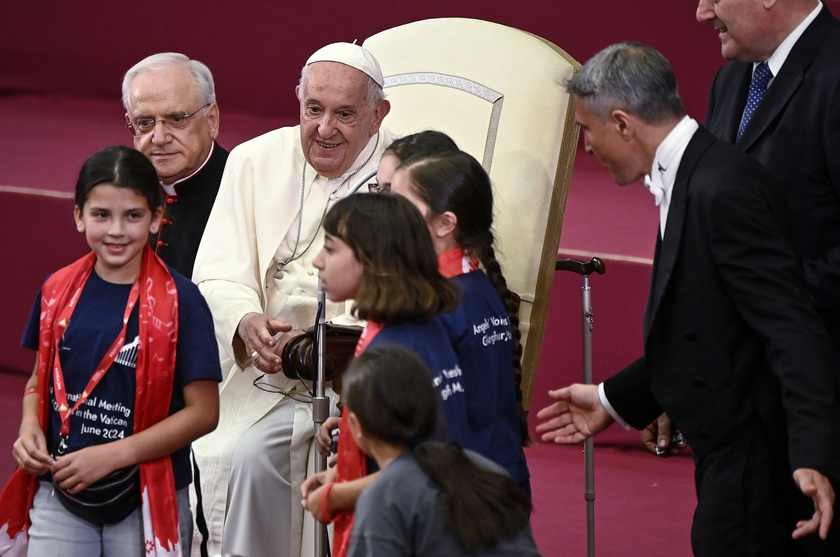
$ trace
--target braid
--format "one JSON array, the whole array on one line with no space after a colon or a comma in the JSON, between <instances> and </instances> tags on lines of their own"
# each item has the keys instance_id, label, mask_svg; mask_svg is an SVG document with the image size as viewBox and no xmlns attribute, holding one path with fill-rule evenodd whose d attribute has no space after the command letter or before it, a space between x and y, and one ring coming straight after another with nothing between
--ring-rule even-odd
<instances>
[{"instance_id":1,"label":"braid","mask_svg":"<svg viewBox=\"0 0 840 557\"><path fill-rule=\"evenodd\" d=\"M519 326L519 297L507 287L507 283L492 246L492 232L488 231L489 241L484 243L483 249L476 251L491 283L496 289L503 302L509 318L512 340L511 344L512 352L512 366L517 398L519 405L520 429L523 446L527 446L530 442L527 420L527 413L524 408L523 401L522 385L523 373L522 362L523 348L521 342L521 332Z\"/></svg>"},{"instance_id":2,"label":"braid","mask_svg":"<svg viewBox=\"0 0 840 557\"><path fill-rule=\"evenodd\" d=\"M410 175L411 191L427 204L432 215L439 215L449 211L457 216L457 225L454 232L455 242L463 251L476 257L485 268L487 275L503 302L509 321L511 334L512 368L519 409L520 432L523 445L527 445L530 440L521 386L523 373L521 360L523 352L519 327L519 297L510 291L494 252L493 215L493 191L489 176L477 160L465 152L458 151L429 156L417 156L409 158L400 165L399 169L407 169Z\"/></svg>"}]
</instances>

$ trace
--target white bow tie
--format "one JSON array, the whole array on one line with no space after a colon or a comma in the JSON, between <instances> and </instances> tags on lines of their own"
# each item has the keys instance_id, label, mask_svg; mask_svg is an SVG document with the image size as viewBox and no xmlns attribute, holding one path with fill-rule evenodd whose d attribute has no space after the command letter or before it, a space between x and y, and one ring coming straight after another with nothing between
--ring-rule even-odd
<instances>
[{"instance_id":1,"label":"white bow tie","mask_svg":"<svg viewBox=\"0 0 840 557\"><path fill-rule=\"evenodd\" d=\"M665 190L662 182L660 173L656 172L653 177L647 174L644 178L644 184L655 197L655 202L656 206L660 206L665 196Z\"/></svg>"}]
</instances>

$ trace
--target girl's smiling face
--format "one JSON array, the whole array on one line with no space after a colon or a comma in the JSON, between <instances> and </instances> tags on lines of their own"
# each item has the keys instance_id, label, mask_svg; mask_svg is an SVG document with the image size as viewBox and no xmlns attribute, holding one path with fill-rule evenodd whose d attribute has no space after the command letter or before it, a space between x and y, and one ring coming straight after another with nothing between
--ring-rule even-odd
<instances>
[{"instance_id":1,"label":"girl's smiling face","mask_svg":"<svg viewBox=\"0 0 840 557\"><path fill-rule=\"evenodd\" d=\"M102 183L91 188L83 207L75 206L74 211L76 225L79 232L83 232L90 247L96 254L95 270L102 279L114 283L132 283L139 271L142 260L143 250L148 241L148 235L158 233L163 210L151 211L146 198L130 188L117 187L110 183Z\"/></svg>"},{"instance_id":2,"label":"girl's smiling face","mask_svg":"<svg viewBox=\"0 0 840 557\"><path fill-rule=\"evenodd\" d=\"M344 241L327 233L325 234L324 247L314 260L314 266L318 269L323 289L328 299L332 301L342 301L356 297L363 278L363 267L357 259L351 247Z\"/></svg>"}]
</instances>

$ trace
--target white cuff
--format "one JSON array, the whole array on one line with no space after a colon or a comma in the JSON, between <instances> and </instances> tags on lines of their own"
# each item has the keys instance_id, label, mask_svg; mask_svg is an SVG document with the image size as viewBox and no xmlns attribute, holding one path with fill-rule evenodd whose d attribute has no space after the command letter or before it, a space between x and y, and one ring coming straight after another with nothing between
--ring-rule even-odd
<instances>
[{"instance_id":1,"label":"white cuff","mask_svg":"<svg viewBox=\"0 0 840 557\"><path fill-rule=\"evenodd\" d=\"M598 385L598 392L601 403L613 419L626 430L633 430L634 428L624 421L620 415L615 410L610 403L605 393L604 384L603 382Z\"/></svg>"}]
</instances>

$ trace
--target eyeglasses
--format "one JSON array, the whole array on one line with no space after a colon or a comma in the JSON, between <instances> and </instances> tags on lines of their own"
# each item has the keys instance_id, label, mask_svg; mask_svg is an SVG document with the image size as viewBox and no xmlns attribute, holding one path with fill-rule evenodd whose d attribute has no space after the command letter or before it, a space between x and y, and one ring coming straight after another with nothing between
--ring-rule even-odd
<instances>
[{"instance_id":1,"label":"eyeglasses","mask_svg":"<svg viewBox=\"0 0 840 557\"><path fill-rule=\"evenodd\" d=\"M253 386L265 392L286 396L298 402L311 403L314 395L308 391L303 383L297 386L290 391L286 391L270 383L262 381L265 377L264 373L252 381Z\"/></svg>"},{"instance_id":2,"label":"eyeglasses","mask_svg":"<svg viewBox=\"0 0 840 557\"><path fill-rule=\"evenodd\" d=\"M372 182L367 184L370 193L390 193L391 189L391 183L389 182L380 183L378 182Z\"/></svg>"},{"instance_id":3,"label":"eyeglasses","mask_svg":"<svg viewBox=\"0 0 840 557\"><path fill-rule=\"evenodd\" d=\"M148 118L139 118L133 121L129 121L126 115L127 122L125 126L133 136L141 136L151 132L155 129L157 122L162 122L166 128L173 131L186 129L190 123L192 117L200 111L208 107L212 103L207 103L192 113L174 114L167 115L160 119Z\"/></svg>"}]
</instances>

